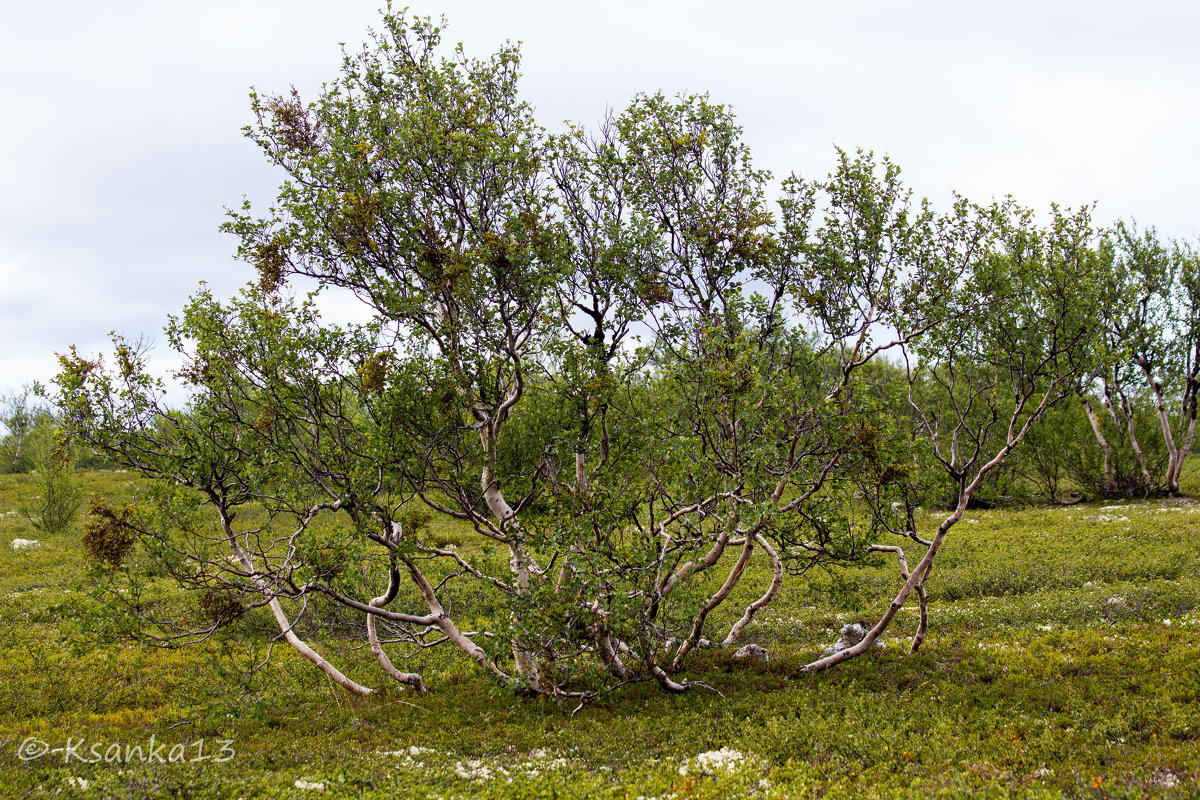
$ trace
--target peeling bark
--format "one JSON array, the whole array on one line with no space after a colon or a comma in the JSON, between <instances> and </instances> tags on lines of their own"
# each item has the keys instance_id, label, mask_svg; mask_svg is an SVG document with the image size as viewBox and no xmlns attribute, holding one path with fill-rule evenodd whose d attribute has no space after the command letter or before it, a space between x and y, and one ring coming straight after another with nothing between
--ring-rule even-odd
<instances>
[{"instance_id":1,"label":"peeling bark","mask_svg":"<svg viewBox=\"0 0 1200 800\"><path fill-rule=\"evenodd\" d=\"M589 487L587 473L586 454L583 452L576 452L575 457L575 489L579 492L586 492Z\"/></svg>"}]
</instances>

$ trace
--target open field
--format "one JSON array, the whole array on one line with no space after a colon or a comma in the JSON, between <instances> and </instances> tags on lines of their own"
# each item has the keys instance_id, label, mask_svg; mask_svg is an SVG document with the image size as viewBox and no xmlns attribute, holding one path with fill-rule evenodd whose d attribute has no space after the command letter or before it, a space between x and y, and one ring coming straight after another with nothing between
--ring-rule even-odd
<instances>
[{"instance_id":1,"label":"open field","mask_svg":"<svg viewBox=\"0 0 1200 800\"><path fill-rule=\"evenodd\" d=\"M722 651L696 652L688 674L723 691L669 696L652 686L634 686L570 715L571 707L520 699L497 689L461 658L434 651L408 662L424 674L432 692L423 698L397 688L358 700L328 684L318 671L282 646L248 682L242 670L263 657L272 634L265 617L251 615L204 645L171 651L100 642L90 616L78 527L60 536L40 536L15 510L20 495L33 491L29 476L0 476L0 795L7 797L639 797L649 798L878 796L1187 797L1200 796L1200 503L1147 502L972 513L951 534L931 576L931 630L920 655L909 657L903 634L916 628L912 611L888 631L886 649L813 677L797 669L835 639L843 622L873 619L897 584L895 563L884 559L841 574L836 587L824 576L788 583L747 634L773 654L767 666L738 662ZM17 750L31 736L57 749L82 740L80 759L114 745L162 745L162 763L86 763L60 752L23 762ZM137 490L128 473L86 472L87 489L117 500ZM352 673L379 684L360 649L340 656ZM43 539L38 547L14 550L13 538ZM472 547L471 536L447 527L447 534ZM749 597L766 578L742 582ZM1194 471L1184 492L1200 494Z\"/></svg>"}]
</instances>

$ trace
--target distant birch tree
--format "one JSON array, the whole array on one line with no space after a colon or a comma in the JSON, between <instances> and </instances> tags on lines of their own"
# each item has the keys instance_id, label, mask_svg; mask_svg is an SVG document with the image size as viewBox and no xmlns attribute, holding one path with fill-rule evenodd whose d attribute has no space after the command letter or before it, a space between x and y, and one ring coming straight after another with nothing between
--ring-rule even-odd
<instances>
[{"instance_id":1,"label":"distant birch tree","mask_svg":"<svg viewBox=\"0 0 1200 800\"><path fill-rule=\"evenodd\" d=\"M1198 395L1200 391L1200 293L1196 253L1182 243L1163 243L1152 228L1140 233L1134 224L1121 221L1108 233L1103 248L1105 269L1104 296L1099 305L1107 349L1095 379L1101 406L1122 440L1129 444L1141 475L1142 493L1147 495L1160 489L1171 495L1179 495L1179 481L1187 456L1195 441ZM1138 434L1143 397L1150 402L1166 451L1166 463L1161 476L1152 475L1153 462ZM1097 443L1104 455L1105 489L1115 493L1114 445L1106 435L1097 410L1085 391L1081 396Z\"/></svg>"}]
</instances>

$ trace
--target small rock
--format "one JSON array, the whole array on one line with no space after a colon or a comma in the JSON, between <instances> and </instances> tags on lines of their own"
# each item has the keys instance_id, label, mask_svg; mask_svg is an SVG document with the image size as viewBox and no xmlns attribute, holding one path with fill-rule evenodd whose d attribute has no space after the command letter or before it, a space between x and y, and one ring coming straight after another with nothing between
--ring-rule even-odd
<instances>
[{"instance_id":1,"label":"small rock","mask_svg":"<svg viewBox=\"0 0 1200 800\"><path fill-rule=\"evenodd\" d=\"M826 657L850 648L860 643L866 636L868 631L859 623L848 623L841 628L841 638L823 651L822 656ZM884 648L883 642L876 640L875 647Z\"/></svg>"},{"instance_id":2,"label":"small rock","mask_svg":"<svg viewBox=\"0 0 1200 800\"><path fill-rule=\"evenodd\" d=\"M37 540L33 540L18 538L12 540L11 545L14 550L27 549L40 546L41 542Z\"/></svg>"},{"instance_id":3,"label":"small rock","mask_svg":"<svg viewBox=\"0 0 1200 800\"><path fill-rule=\"evenodd\" d=\"M755 644L747 644L734 653L734 658L741 659L749 659L765 663L769 660L769 654L767 650L759 645Z\"/></svg>"}]
</instances>

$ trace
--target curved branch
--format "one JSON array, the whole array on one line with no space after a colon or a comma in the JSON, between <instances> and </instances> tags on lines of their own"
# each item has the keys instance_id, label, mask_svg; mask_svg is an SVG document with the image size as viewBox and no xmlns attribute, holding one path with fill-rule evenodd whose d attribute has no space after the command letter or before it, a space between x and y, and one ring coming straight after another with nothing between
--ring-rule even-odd
<instances>
[{"instance_id":1,"label":"curved branch","mask_svg":"<svg viewBox=\"0 0 1200 800\"><path fill-rule=\"evenodd\" d=\"M739 581L753 551L755 536L747 535L744 540L743 546L738 558L722 586L700 606L695 616L690 634L679 647L670 667L671 672L677 672L684 659L700 638L706 618L710 612L723 602Z\"/></svg>"},{"instance_id":2,"label":"curved branch","mask_svg":"<svg viewBox=\"0 0 1200 800\"><path fill-rule=\"evenodd\" d=\"M759 544L767 553L771 560L773 568L773 574L771 582L766 592L747 607L743 615L732 627L722 643L726 647L732 645L745 627L749 625L756 613L768 604L772 599L782 582L784 572L782 562L778 555L765 538L756 533L756 538Z\"/></svg>"},{"instance_id":3,"label":"curved branch","mask_svg":"<svg viewBox=\"0 0 1200 800\"><path fill-rule=\"evenodd\" d=\"M371 651L376 657L384 671L392 678L403 684L411 686L421 695L427 694L427 690L419 674L401 672L395 668L381 645L377 634L375 614L366 613L366 625ZM385 593L372 599L368 604L374 608L380 608L394 600L398 592L399 578L398 571L393 564L389 570L389 584Z\"/></svg>"},{"instance_id":4,"label":"curved branch","mask_svg":"<svg viewBox=\"0 0 1200 800\"><path fill-rule=\"evenodd\" d=\"M232 527L232 517L219 502L217 508L222 527L228 542L243 568L264 595L269 598L268 604L285 640L298 652L324 672L331 680L354 694L365 696L372 695L372 690L348 678L293 632L293 624L286 616L273 590L254 568L250 559L238 542L236 534Z\"/></svg>"}]
</instances>

